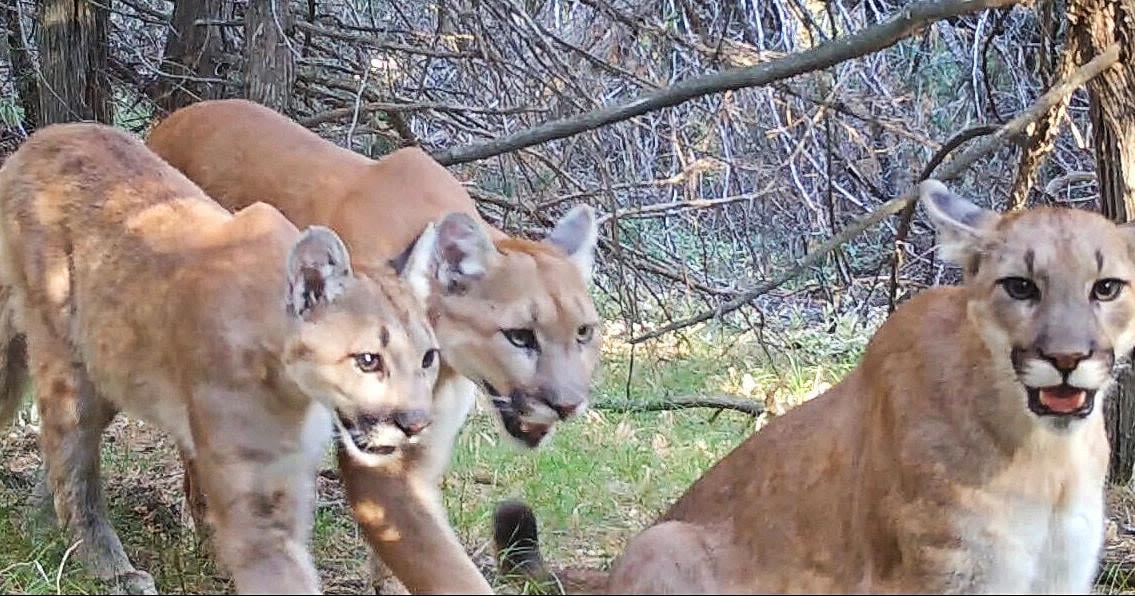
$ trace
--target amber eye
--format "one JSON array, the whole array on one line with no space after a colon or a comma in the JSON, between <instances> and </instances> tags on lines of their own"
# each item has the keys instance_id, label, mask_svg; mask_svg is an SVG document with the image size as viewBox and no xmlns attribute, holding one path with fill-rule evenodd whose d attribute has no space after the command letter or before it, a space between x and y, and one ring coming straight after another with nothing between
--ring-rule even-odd
<instances>
[{"instance_id":1,"label":"amber eye","mask_svg":"<svg viewBox=\"0 0 1135 596\"><path fill-rule=\"evenodd\" d=\"M1010 277L999 280L999 282L1009 296L1015 300L1038 300L1040 297L1040 291L1034 282L1028 279L1019 277Z\"/></svg>"},{"instance_id":2,"label":"amber eye","mask_svg":"<svg viewBox=\"0 0 1135 596\"><path fill-rule=\"evenodd\" d=\"M359 370L365 373L384 373L385 369L384 362L380 354L367 352L352 355Z\"/></svg>"},{"instance_id":3,"label":"amber eye","mask_svg":"<svg viewBox=\"0 0 1135 596\"><path fill-rule=\"evenodd\" d=\"M591 341L594 333L594 325L582 325L577 328L577 341L580 343L586 343Z\"/></svg>"},{"instance_id":4,"label":"amber eye","mask_svg":"<svg viewBox=\"0 0 1135 596\"><path fill-rule=\"evenodd\" d=\"M502 331L507 340L516 347L524 349L533 350L538 349L538 342L532 329L507 329Z\"/></svg>"},{"instance_id":5,"label":"amber eye","mask_svg":"<svg viewBox=\"0 0 1135 596\"><path fill-rule=\"evenodd\" d=\"M1104 302L1116 299L1120 294L1125 286L1127 285L1125 281L1117 279L1110 278L1097 281L1093 286L1091 294L1092 299Z\"/></svg>"},{"instance_id":6,"label":"amber eye","mask_svg":"<svg viewBox=\"0 0 1135 596\"><path fill-rule=\"evenodd\" d=\"M422 368L427 369L431 368L437 362L438 356L438 349L432 349L427 350L423 358L422 363Z\"/></svg>"}]
</instances>

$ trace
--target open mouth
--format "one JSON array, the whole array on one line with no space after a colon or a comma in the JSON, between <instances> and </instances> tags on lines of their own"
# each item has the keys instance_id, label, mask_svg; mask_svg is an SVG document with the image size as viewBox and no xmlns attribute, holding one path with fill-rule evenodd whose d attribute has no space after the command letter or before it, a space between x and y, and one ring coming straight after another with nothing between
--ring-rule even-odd
<instances>
[{"instance_id":1,"label":"open mouth","mask_svg":"<svg viewBox=\"0 0 1135 596\"><path fill-rule=\"evenodd\" d=\"M1083 418L1091 414L1094 407L1094 398L1097 390L1083 389L1066 384L1062 384L1057 386L1038 388L1027 387L1029 409L1038 416Z\"/></svg>"},{"instance_id":2,"label":"open mouth","mask_svg":"<svg viewBox=\"0 0 1135 596\"><path fill-rule=\"evenodd\" d=\"M506 432L526 446L533 449L538 447L551 430L552 425L525 420L524 415L529 413L528 409L520 399L503 396L489 381L482 381L483 386L499 416Z\"/></svg>"},{"instance_id":3,"label":"open mouth","mask_svg":"<svg viewBox=\"0 0 1135 596\"><path fill-rule=\"evenodd\" d=\"M508 408L512 408L512 400L506 397L502 396L500 392L493 385L487 381L483 380L482 384L486 392L490 397L494 406L499 410Z\"/></svg>"},{"instance_id":4,"label":"open mouth","mask_svg":"<svg viewBox=\"0 0 1135 596\"><path fill-rule=\"evenodd\" d=\"M372 455L392 455L398 450L398 446L394 445L377 443L372 440L370 431L381 422L370 416L362 415L357 423L349 417L344 415L337 408L335 412L337 425L339 429L340 440L345 443L348 441L362 453Z\"/></svg>"}]
</instances>

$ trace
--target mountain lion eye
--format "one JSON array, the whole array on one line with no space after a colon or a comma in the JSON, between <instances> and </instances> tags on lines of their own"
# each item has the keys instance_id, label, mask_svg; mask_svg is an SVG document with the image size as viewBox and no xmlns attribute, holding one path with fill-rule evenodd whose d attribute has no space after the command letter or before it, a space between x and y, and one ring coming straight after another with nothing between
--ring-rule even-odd
<instances>
[{"instance_id":1,"label":"mountain lion eye","mask_svg":"<svg viewBox=\"0 0 1135 596\"><path fill-rule=\"evenodd\" d=\"M581 343L586 343L590 341L593 337L594 325L583 325L577 328L577 341Z\"/></svg>"},{"instance_id":2,"label":"mountain lion eye","mask_svg":"<svg viewBox=\"0 0 1135 596\"><path fill-rule=\"evenodd\" d=\"M1038 300L1040 297L1040 291L1034 282L1028 279L1019 277L1010 277L999 280L999 282L1010 297L1016 300Z\"/></svg>"},{"instance_id":3,"label":"mountain lion eye","mask_svg":"<svg viewBox=\"0 0 1135 596\"><path fill-rule=\"evenodd\" d=\"M358 353L353 356L355 363L359 370L365 373L381 373L385 372L385 367L381 355L374 353Z\"/></svg>"},{"instance_id":4,"label":"mountain lion eye","mask_svg":"<svg viewBox=\"0 0 1135 596\"><path fill-rule=\"evenodd\" d=\"M516 347L524 349L533 350L537 349L538 345L536 337L534 333L531 329L509 329L501 331L505 337Z\"/></svg>"},{"instance_id":5,"label":"mountain lion eye","mask_svg":"<svg viewBox=\"0 0 1135 596\"><path fill-rule=\"evenodd\" d=\"M1126 285L1126 282L1118 279L1104 279L1096 282L1093 286L1091 294L1092 299L1099 301L1110 301L1116 299Z\"/></svg>"},{"instance_id":6,"label":"mountain lion eye","mask_svg":"<svg viewBox=\"0 0 1135 596\"><path fill-rule=\"evenodd\" d=\"M429 349L425 354L422 361L422 368L427 369L431 368L437 361L438 351L437 349Z\"/></svg>"}]
</instances>

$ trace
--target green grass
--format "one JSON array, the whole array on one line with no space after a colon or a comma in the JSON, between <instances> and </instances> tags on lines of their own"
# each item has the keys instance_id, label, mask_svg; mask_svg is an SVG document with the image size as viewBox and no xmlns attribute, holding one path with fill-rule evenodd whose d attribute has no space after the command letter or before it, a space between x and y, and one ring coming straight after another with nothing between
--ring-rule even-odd
<instances>
[{"instance_id":1,"label":"green grass","mask_svg":"<svg viewBox=\"0 0 1135 596\"><path fill-rule=\"evenodd\" d=\"M759 427L759 422L742 413L693 410L653 413L612 413L601 409L604 402L658 400L677 395L726 393L761 400L772 413L783 411L844 374L852 366L862 344L863 330L842 324L833 335L799 335L791 357L781 355L771 362L752 337L699 330L687 341L670 340L635 349L633 365L629 348L610 339L592 400L599 406L582 419L563 425L547 446L537 451L526 450L501 437L488 413L477 412L463 431L445 487L445 501L456 530L480 564L488 562L492 510L501 499L520 498L530 503L538 515L547 558L554 562L603 566L620 552L626 540L652 520L708 467ZM152 572L162 593L231 592L232 586L181 520L181 469L173 445L151 429L120 418L108 431L103 450L103 471L112 521L137 567ZM110 588L91 580L69 554L70 543L52 524L40 522L27 503L39 465L33 433L15 430L0 435L0 589L12 593L105 593ZM343 504L339 482L322 478L312 547L326 590L331 593L356 593L368 591L364 542Z\"/></svg>"}]
</instances>

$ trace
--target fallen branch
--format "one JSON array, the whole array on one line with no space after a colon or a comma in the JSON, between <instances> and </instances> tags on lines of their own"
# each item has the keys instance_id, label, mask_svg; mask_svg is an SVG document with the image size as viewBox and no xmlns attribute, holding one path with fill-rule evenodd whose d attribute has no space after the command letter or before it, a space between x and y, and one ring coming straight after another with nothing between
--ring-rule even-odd
<instances>
[{"instance_id":1,"label":"fallen branch","mask_svg":"<svg viewBox=\"0 0 1135 596\"><path fill-rule=\"evenodd\" d=\"M674 106L704 95L769 84L802 74L826 68L842 62L882 50L908 37L928 24L947 18L990 8L998 8L1017 4L1022 0L925 0L909 5L889 20L845 37L825 42L809 50L746 68L733 69L684 80L672 86L648 93L625 103L607 107L585 114L551 122L492 141L437 152L432 155L440 163L447 166L479 160L580 133L657 110Z\"/></svg>"},{"instance_id":2,"label":"fallen branch","mask_svg":"<svg viewBox=\"0 0 1135 596\"><path fill-rule=\"evenodd\" d=\"M729 409L741 412L756 417L762 415L765 411L764 404L759 401L745 398L725 396L680 396L657 401L632 401L604 402L596 403L593 407L598 410L609 411L620 413L648 412L698 408Z\"/></svg>"},{"instance_id":3,"label":"fallen branch","mask_svg":"<svg viewBox=\"0 0 1135 596\"><path fill-rule=\"evenodd\" d=\"M991 153L1008 139L1017 137L1063 99L1097 75L1119 61L1119 44L1114 44L1043 94L1032 106L1019 114L992 134L983 138L944 166L936 178L944 181L956 178L979 159ZM720 305L714 310L671 323L632 339L630 343L635 344L730 313L744 306L759 296L780 286L799 275L826 256L829 252L854 238L884 219L902 210L918 199L916 185L901 196L886 202L873 212L857 220L812 251L793 267L772 280L760 284L736 298Z\"/></svg>"}]
</instances>

